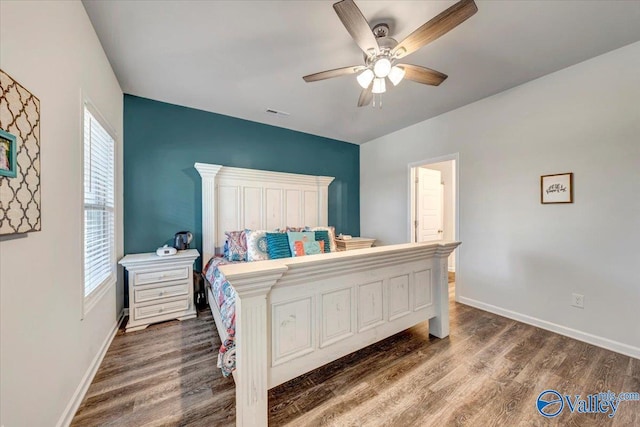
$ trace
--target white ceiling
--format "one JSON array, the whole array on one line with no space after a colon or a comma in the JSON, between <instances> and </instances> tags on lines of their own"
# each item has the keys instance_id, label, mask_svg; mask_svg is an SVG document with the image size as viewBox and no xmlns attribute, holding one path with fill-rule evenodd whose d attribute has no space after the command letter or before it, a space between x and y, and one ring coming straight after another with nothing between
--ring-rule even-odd
<instances>
[{"instance_id":1,"label":"white ceiling","mask_svg":"<svg viewBox=\"0 0 640 427\"><path fill-rule=\"evenodd\" d=\"M477 1L479 11L466 22L402 61L433 68L450 76L439 88L405 81L383 96L383 110L356 106L360 90L354 75L306 84L301 76L333 68L362 64L362 54L340 22L332 7L333 1L96 1L84 0L85 7L125 93L255 121L354 143L362 143L636 41L640 40L640 1ZM400 41L420 25L451 5L454 1L356 1L369 23L388 22L391 27L390 35ZM264 112L268 108L292 113L286 118L272 116ZM593 84L601 85L616 75L614 71Z\"/></svg>"}]
</instances>

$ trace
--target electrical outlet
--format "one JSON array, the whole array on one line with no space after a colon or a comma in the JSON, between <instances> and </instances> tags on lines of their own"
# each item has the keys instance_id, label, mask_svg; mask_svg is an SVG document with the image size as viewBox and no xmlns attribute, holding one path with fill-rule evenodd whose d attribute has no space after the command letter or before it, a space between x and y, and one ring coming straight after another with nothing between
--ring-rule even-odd
<instances>
[{"instance_id":1,"label":"electrical outlet","mask_svg":"<svg viewBox=\"0 0 640 427\"><path fill-rule=\"evenodd\" d=\"M584 295L573 293L572 296L572 303L571 305L578 308L584 308Z\"/></svg>"}]
</instances>

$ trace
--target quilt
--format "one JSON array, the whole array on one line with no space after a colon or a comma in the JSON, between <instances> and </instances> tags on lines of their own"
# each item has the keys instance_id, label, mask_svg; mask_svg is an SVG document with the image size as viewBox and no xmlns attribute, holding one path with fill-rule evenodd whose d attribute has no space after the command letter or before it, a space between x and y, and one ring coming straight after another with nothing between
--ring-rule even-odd
<instances>
[{"instance_id":1,"label":"quilt","mask_svg":"<svg viewBox=\"0 0 640 427\"><path fill-rule=\"evenodd\" d=\"M221 257L214 257L207 264L205 270L205 277L211 285L212 294L219 309L223 324L229 336L222 344L219 351L217 366L221 369L224 376L229 376L235 368L235 309L236 293L233 288L220 271L218 267L227 264L233 264L244 261L230 261Z\"/></svg>"}]
</instances>

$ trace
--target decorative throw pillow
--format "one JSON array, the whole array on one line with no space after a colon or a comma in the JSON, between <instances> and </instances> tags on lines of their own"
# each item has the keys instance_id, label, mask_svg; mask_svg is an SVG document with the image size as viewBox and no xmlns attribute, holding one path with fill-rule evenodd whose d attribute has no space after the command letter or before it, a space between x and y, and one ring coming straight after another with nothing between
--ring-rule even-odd
<instances>
[{"instance_id":1,"label":"decorative throw pillow","mask_svg":"<svg viewBox=\"0 0 640 427\"><path fill-rule=\"evenodd\" d=\"M318 230L314 232L316 241L321 242L323 242L323 253L327 253L331 252L330 245L330 241L329 232L326 230Z\"/></svg>"},{"instance_id":2,"label":"decorative throw pillow","mask_svg":"<svg viewBox=\"0 0 640 427\"><path fill-rule=\"evenodd\" d=\"M307 255L322 254L324 249L324 241L313 241L309 242L297 241L295 243L295 256L302 256Z\"/></svg>"},{"instance_id":3,"label":"decorative throw pillow","mask_svg":"<svg viewBox=\"0 0 640 427\"><path fill-rule=\"evenodd\" d=\"M315 239L315 233L307 231L305 232L293 232L289 231L287 234L290 248L292 256L303 256L307 254L305 248L309 246L309 250L314 251L317 249L310 243L318 243L318 250L319 248L319 243Z\"/></svg>"},{"instance_id":4,"label":"decorative throw pillow","mask_svg":"<svg viewBox=\"0 0 640 427\"><path fill-rule=\"evenodd\" d=\"M267 234L267 230L245 230L246 234L247 254L247 261L258 261L270 259L268 251Z\"/></svg>"},{"instance_id":5,"label":"decorative throw pillow","mask_svg":"<svg viewBox=\"0 0 640 427\"><path fill-rule=\"evenodd\" d=\"M328 231L329 235L330 247L330 252L336 252L337 250L337 246L335 240L335 228L332 226L318 226L316 227L311 227L313 228L306 227L311 231Z\"/></svg>"},{"instance_id":6,"label":"decorative throw pillow","mask_svg":"<svg viewBox=\"0 0 640 427\"><path fill-rule=\"evenodd\" d=\"M225 232L227 238L228 248L228 261L247 261L247 251L246 234L245 229L241 231L237 231Z\"/></svg>"},{"instance_id":7,"label":"decorative throw pillow","mask_svg":"<svg viewBox=\"0 0 640 427\"><path fill-rule=\"evenodd\" d=\"M286 233L274 232L276 233L267 232L266 235L269 258L272 259L288 258L292 256L290 248L289 243L288 237Z\"/></svg>"}]
</instances>

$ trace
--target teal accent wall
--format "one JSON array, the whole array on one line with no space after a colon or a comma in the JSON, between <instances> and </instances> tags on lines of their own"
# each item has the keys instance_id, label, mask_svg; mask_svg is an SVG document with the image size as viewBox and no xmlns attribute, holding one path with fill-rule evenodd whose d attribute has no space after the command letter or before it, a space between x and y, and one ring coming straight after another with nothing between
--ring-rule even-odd
<instances>
[{"instance_id":1,"label":"teal accent wall","mask_svg":"<svg viewBox=\"0 0 640 427\"><path fill-rule=\"evenodd\" d=\"M174 233L187 229L194 234L195 246L201 251L202 246L201 187L200 177L193 166L195 162L199 162L254 169L336 177L329 188L329 224L335 226L337 233L359 235L359 146L353 144L222 115L165 103L129 95L124 95L124 253L150 252L166 243L171 244ZM201 259L196 266L201 268Z\"/></svg>"}]
</instances>

